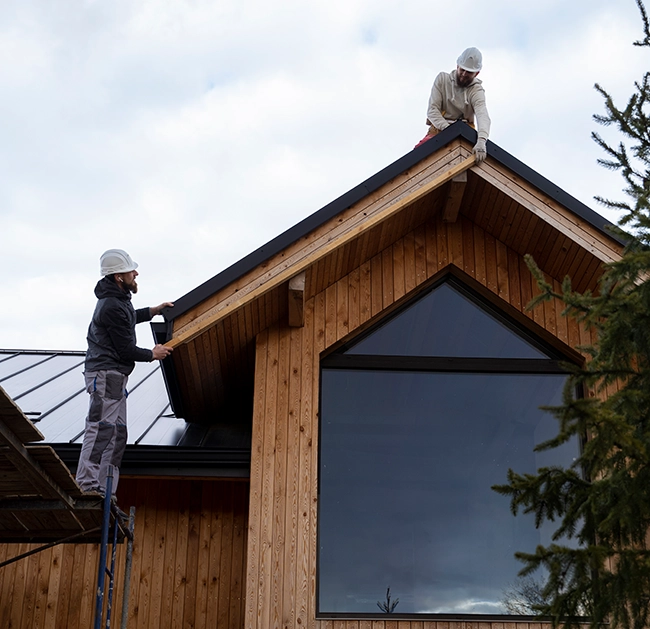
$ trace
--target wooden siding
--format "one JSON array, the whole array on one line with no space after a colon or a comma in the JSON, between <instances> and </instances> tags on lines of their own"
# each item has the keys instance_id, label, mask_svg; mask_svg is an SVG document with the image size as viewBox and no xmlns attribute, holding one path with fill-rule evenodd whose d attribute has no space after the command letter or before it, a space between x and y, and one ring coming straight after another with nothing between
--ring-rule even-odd
<instances>
[{"instance_id":1,"label":"wooden siding","mask_svg":"<svg viewBox=\"0 0 650 629\"><path fill-rule=\"evenodd\" d=\"M256 363L245 624L247 629L478 629L532 629L542 626L537 623L434 622L397 620L319 620L315 619L319 369L320 353L376 321L401 300L409 298L431 278L453 265L482 287L482 291L542 335L573 346L590 341L588 333L562 318L560 305L552 301L528 313L524 307L538 290L519 253L463 216L455 224L436 219L412 231L309 299L305 305L305 326L299 329L277 324L257 335ZM558 278L550 278L559 289Z\"/></svg>"},{"instance_id":2,"label":"wooden siding","mask_svg":"<svg viewBox=\"0 0 650 629\"><path fill-rule=\"evenodd\" d=\"M120 505L135 505L137 510L128 627L142 629L175 629L183 627L198 629L243 629L245 559L249 486L247 482L206 480L134 479L124 478L119 482ZM99 548L97 544L69 544L55 547L0 569L0 627L16 629L88 629L93 621ZM112 626L120 627L125 552L125 545L119 545ZM0 545L0 562L33 548L24 544Z\"/></svg>"}]
</instances>

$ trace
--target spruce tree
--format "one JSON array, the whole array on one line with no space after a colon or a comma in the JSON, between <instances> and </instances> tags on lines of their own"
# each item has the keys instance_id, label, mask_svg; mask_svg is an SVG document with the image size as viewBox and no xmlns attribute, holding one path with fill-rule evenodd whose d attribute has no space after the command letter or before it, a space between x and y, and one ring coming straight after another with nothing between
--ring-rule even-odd
<instances>
[{"instance_id":1,"label":"spruce tree","mask_svg":"<svg viewBox=\"0 0 650 629\"><path fill-rule=\"evenodd\" d=\"M532 259L527 260L542 292L529 306L557 296L565 305L564 316L575 317L598 335L595 345L582 348L589 358L583 368L572 367L561 406L549 409L558 418L559 430L557 437L537 447L538 451L554 448L575 436L586 439L580 456L570 468L542 468L535 474L519 474L510 469L507 483L493 488L510 498L513 512L534 513L537 525L550 520L557 526L552 544L515 555L525 564L520 575L547 575L536 612L551 619L554 625L573 626L581 615L593 628L608 622L615 629L644 629L650 622L650 280L650 120L647 113L650 97L650 72L644 75L624 109L619 109L603 87L595 86L604 99L605 114L593 116L600 125L615 125L625 139L613 147L595 132L592 136L608 157L599 161L604 167L622 172L628 203L595 197L606 206L624 212L617 233L627 241L621 259L605 266L597 293L573 291L570 278L565 278L561 292L556 294ZM636 0L642 18L644 38L633 45L650 48L650 32L647 14L642 0Z\"/></svg>"}]
</instances>

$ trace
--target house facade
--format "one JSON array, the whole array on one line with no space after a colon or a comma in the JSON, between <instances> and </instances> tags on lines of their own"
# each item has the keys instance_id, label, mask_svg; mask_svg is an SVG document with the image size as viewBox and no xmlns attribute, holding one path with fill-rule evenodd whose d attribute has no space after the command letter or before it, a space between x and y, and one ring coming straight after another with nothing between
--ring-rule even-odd
<instances>
[{"instance_id":1,"label":"house facade","mask_svg":"<svg viewBox=\"0 0 650 629\"><path fill-rule=\"evenodd\" d=\"M177 301L164 324L153 324L156 339L175 345L173 359L162 364L173 412L206 434L248 436L251 469L246 479L210 472L209 454L172 476L161 461L146 474L135 471L120 483L120 502L138 509L129 627L437 629L540 626L533 618L510 614L506 601L518 574L513 554L547 540L551 532L510 514L507 500L491 491L491 484L504 481L508 467L524 472L545 464L571 462L579 443L542 460L532 447L552 434L554 421L538 407L558 401L567 376L561 362L582 363L579 346L594 340L576 322L562 317L560 303L548 302L530 312L525 307L538 290L523 258L529 253L556 288L567 274L577 290L596 290L603 264L619 258L623 245L606 232L605 220L492 143L486 162L475 166L471 152L475 132L460 122ZM93 587L94 547L70 544L0 571L0 626L87 626L91 607L75 617Z\"/></svg>"}]
</instances>

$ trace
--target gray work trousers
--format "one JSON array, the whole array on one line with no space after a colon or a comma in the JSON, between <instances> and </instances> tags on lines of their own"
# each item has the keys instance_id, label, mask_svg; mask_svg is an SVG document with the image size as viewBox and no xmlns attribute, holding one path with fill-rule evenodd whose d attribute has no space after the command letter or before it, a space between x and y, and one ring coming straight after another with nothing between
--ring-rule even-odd
<instances>
[{"instance_id":1,"label":"gray work trousers","mask_svg":"<svg viewBox=\"0 0 650 629\"><path fill-rule=\"evenodd\" d=\"M83 491L97 491L105 495L106 481L109 465L114 465L113 475L112 494L116 491L119 479L119 469L127 442L126 398L128 394L126 388L128 377L117 371L84 372L87 392L91 395L82 448L76 474L76 480Z\"/></svg>"}]
</instances>

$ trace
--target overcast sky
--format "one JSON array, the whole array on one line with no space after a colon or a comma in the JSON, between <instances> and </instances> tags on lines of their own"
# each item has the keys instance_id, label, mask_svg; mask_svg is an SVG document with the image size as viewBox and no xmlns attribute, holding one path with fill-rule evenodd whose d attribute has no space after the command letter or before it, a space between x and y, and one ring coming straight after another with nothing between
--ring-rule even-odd
<instances>
[{"instance_id":1,"label":"overcast sky","mask_svg":"<svg viewBox=\"0 0 650 629\"><path fill-rule=\"evenodd\" d=\"M643 33L634 0L507 0L442 2L371 0L4 0L0 5L0 295L0 348L84 349L86 329L95 301L92 289L99 278L98 256L109 247L125 248L140 265L140 292L133 298L136 308L179 297L405 154L423 135L428 94L437 71L454 69L457 56L467 46L479 46L484 56L483 78L492 122L491 140L574 196L606 215L592 199L594 194L621 199L622 179L595 164L601 153L589 134L599 128L590 117L604 108L592 85L599 81L623 105L647 67L647 50L631 46ZM142 345L152 346L148 327L139 336Z\"/></svg>"}]
</instances>

